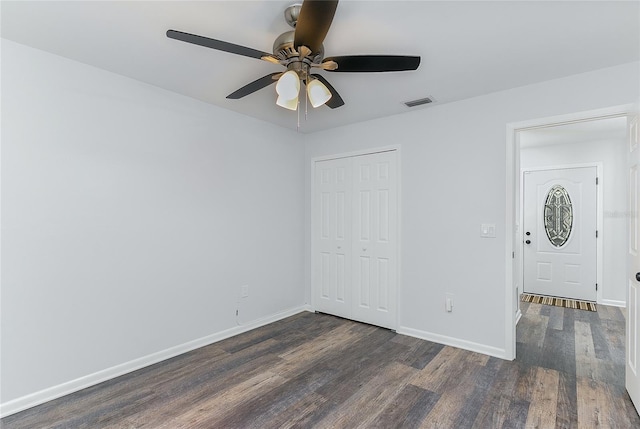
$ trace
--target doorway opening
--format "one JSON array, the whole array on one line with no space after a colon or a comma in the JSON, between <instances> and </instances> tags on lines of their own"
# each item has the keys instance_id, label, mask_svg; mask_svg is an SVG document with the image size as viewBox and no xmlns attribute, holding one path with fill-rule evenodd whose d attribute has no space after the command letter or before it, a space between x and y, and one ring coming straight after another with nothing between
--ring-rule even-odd
<instances>
[{"instance_id":1,"label":"doorway opening","mask_svg":"<svg viewBox=\"0 0 640 429\"><path fill-rule=\"evenodd\" d=\"M505 257L506 261L505 307L506 311L505 354L508 359L516 359L516 324L521 316L520 305L520 295L523 291L523 247L526 241L522 215L521 198L523 191L523 170L527 168L535 170L553 167L571 167L602 164L598 192L605 193L604 187L610 188L617 183L616 172L621 173L624 181L621 187L623 203L609 207L602 195L602 213L597 225L600 243L604 243L604 238L607 234L617 252L625 253L627 228L625 219L615 220L627 211L626 186L626 156L622 150L627 134L627 117L634 111L635 105L625 105L592 111L526 121L507 125L507 196L506 215L507 231L513 231L512 235L507 237ZM620 295L620 290L624 290L624 281L620 288L607 289L607 281L615 281L616 276L624 276L626 268L625 256L616 263L605 264L606 257L601 256L603 267L596 271L598 278L597 302L609 305L623 306L625 302L624 294ZM607 151L618 144L621 149L617 161L622 168L616 169L612 153ZM604 223L623 225L616 231L605 231ZM598 155L597 150L607 154L606 165ZM619 202L620 198L612 198Z\"/></svg>"},{"instance_id":2,"label":"doorway opening","mask_svg":"<svg viewBox=\"0 0 640 429\"><path fill-rule=\"evenodd\" d=\"M627 116L612 116L518 131L520 173L518 190L520 191L518 221L516 256L520 276L517 293L530 292L559 297L578 299L622 307L625 303L625 261L627 226L623 215L627 209L626 182L626 164ZM566 219L552 219L554 211L562 211L555 207L544 207L545 201L538 201L546 195L530 195L536 191L536 181L547 181L547 188L561 182L572 188L574 202L568 194L568 206L563 213ZM568 233L566 243L559 243L540 235L549 225L561 236L563 231ZM538 192L546 190L544 185L537 184ZM554 221L560 224L548 225ZM529 229L537 229L536 234Z\"/></svg>"}]
</instances>

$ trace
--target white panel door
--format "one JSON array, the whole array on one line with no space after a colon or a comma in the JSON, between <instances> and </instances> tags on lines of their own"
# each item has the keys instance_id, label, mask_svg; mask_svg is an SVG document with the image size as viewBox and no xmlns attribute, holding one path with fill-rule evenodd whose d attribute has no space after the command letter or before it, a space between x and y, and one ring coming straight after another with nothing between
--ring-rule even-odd
<instances>
[{"instance_id":1,"label":"white panel door","mask_svg":"<svg viewBox=\"0 0 640 429\"><path fill-rule=\"evenodd\" d=\"M626 355L626 388L637 410L640 410L640 334L639 330L640 320L638 313L640 306L640 251L639 247L640 239L639 221L640 205L639 197L640 187L640 152L638 115L629 118L629 187L628 191L629 201L629 216L628 277L627 308L626 333L627 340Z\"/></svg>"},{"instance_id":2,"label":"white panel door","mask_svg":"<svg viewBox=\"0 0 640 429\"><path fill-rule=\"evenodd\" d=\"M524 264L524 279L523 290L527 293L592 301L596 301L596 238L597 222L596 201L597 191L595 167L573 168L524 172L524 222L523 226L524 236L523 258Z\"/></svg>"},{"instance_id":3,"label":"white panel door","mask_svg":"<svg viewBox=\"0 0 640 429\"><path fill-rule=\"evenodd\" d=\"M396 151L380 153L316 162L314 176L313 215L313 258L312 262L314 309L323 312L396 330L397 320L397 221L398 201Z\"/></svg>"},{"instance_id":4,"label":"white panel door","mask_svg":"<svg viewBox=\"0 0 640 429\"><path fill-rule=\"evenodd\" d=\"M376 154L354 157L353 162L353 252L353 319L389 328L396 329L397 262L397 197L396 152L385 152Z\"/></svg>"},{"instance_id":5,"label":"white panel door","mask_svg":"<svg viewBox=\"0 0 640 429\"><path fill-rule=\"evenodd\" d=\"M315 298L314 302L316 310L344 317L351 317L351 246L352 242L351 229L352 225L351 204L352 181L351 162L349 158L340 159L317 162L315 167L314 236L313 274L314 292Z\"/></svg>"}]
</instances>

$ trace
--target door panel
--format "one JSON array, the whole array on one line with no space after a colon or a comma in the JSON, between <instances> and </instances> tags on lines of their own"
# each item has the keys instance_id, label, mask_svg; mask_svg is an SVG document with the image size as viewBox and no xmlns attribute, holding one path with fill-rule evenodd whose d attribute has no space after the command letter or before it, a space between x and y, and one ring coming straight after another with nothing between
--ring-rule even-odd
<instances>
[{"instance_id":1,"label":"door panel","mask_svg":"<svg viewBox=\"0 0 640 429\"><path fill-rule=\"evenodd\" d=\"M397 188L395 151L356 157L354 157L354 194L360 196L354 200L354 213L358 214L354 219L354 230L361 232L355 238L353 245L354 258L357 262L359 269L354 271L354 298L353 319L395 329L396 322L397 234Z\"/></svg>"},{"instance_id":2,"label":"door panel","mask_svg":"<svg viewBox=\"0 0 640 429\"><path fill-rule=\"evenodd\" d=\"M596 199L596 167L591 167L531 171L524 171L524 247L523 251L524 269L524 292L536 294L592 301L596 301L596 236L597 222Z\"/></svg>"},{"instance_id":3,"label":"door panel","mask_svg":"<svg viewBox=\"0 0 640 429\"><path fill-rule=\"evenodd\" d=\"M316 206L314 228L315 242L313 260L313 270L315 289L315 306L317 310L345 317L350 317L350 308L351 304L350 295L347 290L351 281L350 261L351 247L351 192L350 159L339 159L321 162L316 164L315 191Z\"/></svg>"},{"instance_id":4,"label":"door panel","mask_svg":"<svg viewBox=\"0 0 640 429\"><path fill-rule=\"evenodd\" d=\"M640 286L640 279L636 276L640 275L640 254L638 247L640 233L638 226L640 207L639 201L640 179L638 172L640 165L640 154L638 116L634 115L629 118L629 186L628 191L629 195L629 226L628 267L627 317L626 324L627 350L626 361L626 388L637 410L640 410L640 370L638 361L640 357L640 337L639 326L640 322L638 313L640 306L640 295L638 290Z\"/></svg>"},{"instance_id":5,"label":"door panel","mask_svg":"<svg viewBox=\"0 0 640 429\"><path fill-rule=\"evenodd\" d=\"M371 276L370 258L366 256L359 256L359 276L357 276L356 291L357 301L360 308L369 309L370 307L370 274Z\"/></svg>"}]
</instances>

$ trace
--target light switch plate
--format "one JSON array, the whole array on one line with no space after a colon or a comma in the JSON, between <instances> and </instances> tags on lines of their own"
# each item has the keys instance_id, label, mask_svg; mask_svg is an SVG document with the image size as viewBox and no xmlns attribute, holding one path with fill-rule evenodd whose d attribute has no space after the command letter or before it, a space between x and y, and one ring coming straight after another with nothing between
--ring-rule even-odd
<instances>
[{"instance_id":1,"label":"light switch plate","mask_svg":"<svg viewBox=\"0 0 640 429\"><path fill-rule=\"evenodd\" d=\"M484 224L485 223L481 224L480 235L483 238L496 238L496 224L494 223L488 223Z\"/></svg>"}]
</instances>

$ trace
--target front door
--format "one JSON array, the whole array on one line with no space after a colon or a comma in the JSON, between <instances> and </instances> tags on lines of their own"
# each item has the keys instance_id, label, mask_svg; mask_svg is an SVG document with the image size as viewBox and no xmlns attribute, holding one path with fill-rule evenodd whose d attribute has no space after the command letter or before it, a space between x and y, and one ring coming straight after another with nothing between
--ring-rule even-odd
<instances>
[{"instance_id":1,"label":"front door","mask_svg":"<svg viewBox=\"0 0 640 429\"><path fill-rule=\"evenodd\" d=\"M597 217L596 207L597 185L596 167L578 167L524 172L523 239L523 254L524 274L523 289L525 293L591 301L596 301L597 274L596 269L596 251Z\"/></svg>"},{"instance_id":2,"label":"front door","mask_svg":"<svg viewBox=\"0 0 640 429\"><path fill-rule=\"evenodd\" d=\"M638 122L638 117L634 116L629 119L629 210L629 223L628 272L627 312L626 329L627 342L626 365L626 388L637 410L640 410L640 370L639 366L640 352L640 319L638 313L640 306L640 251L639 247L640 241L639 215L640 211L639 193L640 189L640 152Z\"/></svg>"}]
</instances>

